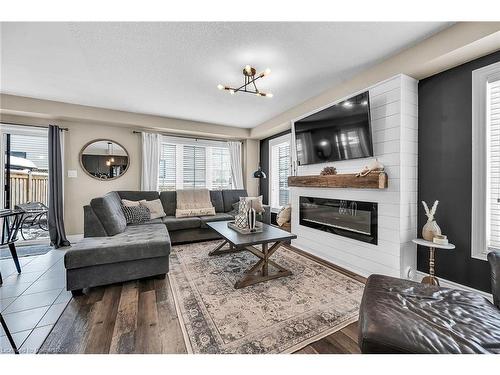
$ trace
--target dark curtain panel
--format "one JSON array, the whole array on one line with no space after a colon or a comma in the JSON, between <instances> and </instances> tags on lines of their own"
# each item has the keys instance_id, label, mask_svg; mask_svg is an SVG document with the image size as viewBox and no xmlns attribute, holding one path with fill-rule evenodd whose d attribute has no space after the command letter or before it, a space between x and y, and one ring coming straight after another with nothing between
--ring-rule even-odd
<instances>
[{"instance_id":1,"label":"dark curtain panel","mask_svg":"<svg viewBox=\"0 0 500 375\"><path fill-rule=\"evenodd\" d=\"M61 131L58 126L50 125L48 139L49 165L49 205L48 220L51 245L57 248L64 246L69 246L70 244L66 237L63 216L63 174L61 148Z\"/></svg>"}]
</instances>

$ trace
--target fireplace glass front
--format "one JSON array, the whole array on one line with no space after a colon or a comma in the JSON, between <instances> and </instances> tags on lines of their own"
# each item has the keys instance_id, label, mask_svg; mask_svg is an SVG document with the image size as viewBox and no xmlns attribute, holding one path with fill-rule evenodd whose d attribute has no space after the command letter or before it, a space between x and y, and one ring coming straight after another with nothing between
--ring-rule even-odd
<instances>
[{"instance_id":1,"label":"fireplace glass front","mask_svg":"<svg viewBox=\"0 0 500 375\"><path fill-rule=\"evenodd\" d=\"M299 224L327 232L365 242L377 244L377 231L378 204L373 202L368 202L345 200L308 197L300 196L299 201L300 205L299 210Z\"/></svg>"}]
</instances>

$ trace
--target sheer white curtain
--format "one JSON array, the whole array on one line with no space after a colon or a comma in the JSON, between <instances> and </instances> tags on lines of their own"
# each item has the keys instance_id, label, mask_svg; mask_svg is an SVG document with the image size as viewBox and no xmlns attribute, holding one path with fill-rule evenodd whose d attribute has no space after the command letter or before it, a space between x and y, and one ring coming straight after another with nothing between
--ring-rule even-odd
<instances>
[{"instance_id":1,"label":"sheer white curtain","mask_svg":"<svg viewBox=\"0 0 500 375\"><path fill-rule=\"evenodd\" d=\"M244 189L243 180L243 172L242 157L242 153L241 149L242 145L241 142L236 142L230 141L232 142L228 142L228 147L230 156L231 164L231 171L234 189Z\"/></svg>"},{"instance_id":2,"label":"sheer white curtain","mask_svg":"<svg viewBox=\"0 0 500 375\"><path fill-rule=\"evenodd\" d=\"M149 133L141 132L142 146L142 161L141 184L141 191L157 191L158 189L159 168L160 152L160 147L161 135L154 133Z\"/></svg>"}]
</instances>

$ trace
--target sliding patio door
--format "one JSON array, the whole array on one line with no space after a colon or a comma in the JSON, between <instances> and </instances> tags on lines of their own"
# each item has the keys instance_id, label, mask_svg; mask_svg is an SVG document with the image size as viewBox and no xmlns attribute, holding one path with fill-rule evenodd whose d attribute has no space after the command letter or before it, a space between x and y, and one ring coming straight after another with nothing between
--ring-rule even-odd
<instances>
[{"instance_id":1,"label":"sliding patio door","mask_svg":"<svg viewBox=\"0 0 500 375\"><path fill-rule=\"evenodd\" d=\"M1 170L3 192L0 204L2 208L7 209L21 208L27 212L18 240L28 243L49 242L47 217L48 203L48 135L47 129L27 126L17 126L0 123L1 149L2 160L0 164Z\"/></svg>"}]
</instances>

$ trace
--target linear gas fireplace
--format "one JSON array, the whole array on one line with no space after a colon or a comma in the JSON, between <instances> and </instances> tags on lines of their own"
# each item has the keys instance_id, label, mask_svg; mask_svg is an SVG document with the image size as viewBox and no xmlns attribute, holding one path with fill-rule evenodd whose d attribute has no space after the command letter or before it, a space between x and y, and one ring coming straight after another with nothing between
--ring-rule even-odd
<instances>
[{"instance_id":1,"label":"linear gas fireplace","mask_svg":"<svg viewBox=\"0 0 500 375\"><path fill-rule=\"evenodd\" d=\"M309 197L300 196L299 221L300 225L309 227L373 244L377 244L377 232L378 204L373 202L368 202L344 200Z\"/></svg>"}]
</instances>

